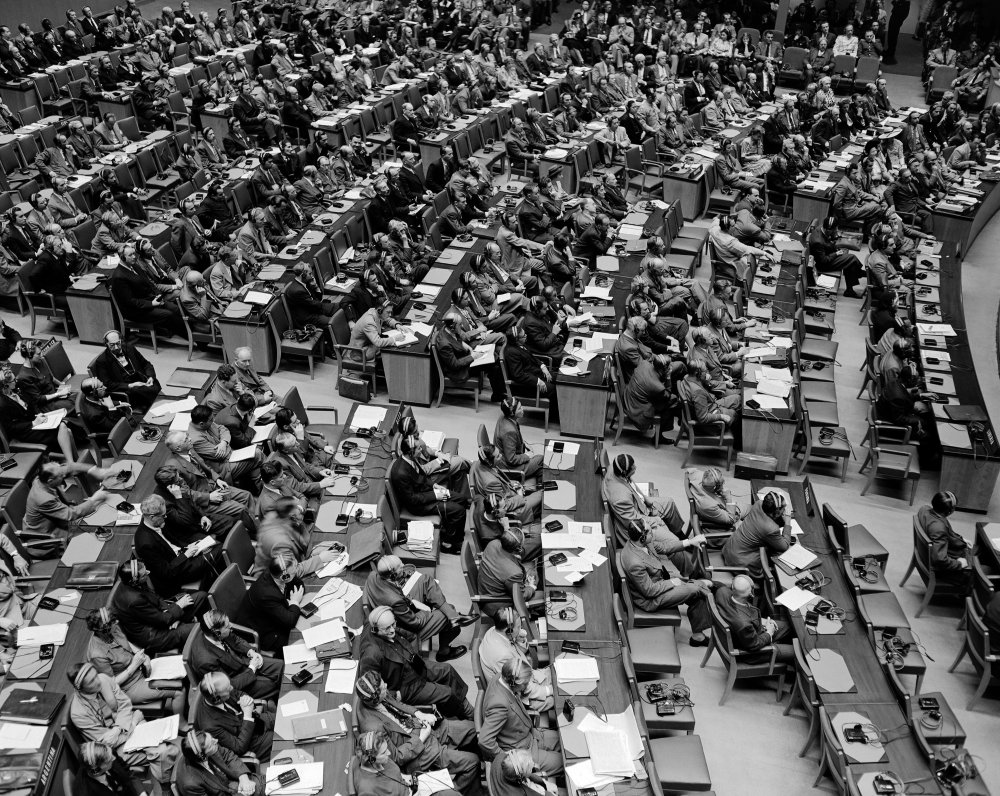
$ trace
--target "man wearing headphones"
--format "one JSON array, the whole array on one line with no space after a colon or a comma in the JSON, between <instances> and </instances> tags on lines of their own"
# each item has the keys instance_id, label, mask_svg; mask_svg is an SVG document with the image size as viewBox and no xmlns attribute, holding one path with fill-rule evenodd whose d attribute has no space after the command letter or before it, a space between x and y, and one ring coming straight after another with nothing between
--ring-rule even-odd
<instances>
[{"instance_id":1,"label":"man wearing headphones","mask_svg":"<svg viewBox=\"0 0 1000 796\"><path fill-rule=\"evenodd\" d=\"M503 349L504 362L513 392L520 395L529 397L533 400L537 393L550 401L550 411L554 411L557 395L551 370L527 347L527 337L522 324L516 324L506 331L507 342Z\"/></svg>"},{"instance_id":2,"label":"man wearing headphones","mask_svg":"<svg viewBox=\"0 0 1000 796\"><path fill-rule=\"evenodd\" d=\"M464 680L450 664L425 660L420 655L417 643L413 636L398 628L392 609L386 606L376 606L368 615L368 620L361 634L359 677L370 671L378 673L390 691L399 693L400 700L407 704L435 705L443 717L468 720L473 718L473 709L467 698L468 686Z\"/></svg>"},{"instance_id":3,"label":"man wearing headphones","mask_svg":"<svg viewBox=\"0 0 1000 796\"><path fill-rule=\"evenodd\" d=\"M683 521L672 498L653 497L644 493L633 481L637 469L635 459L629 454L622 453L616 456L602 483L602 495L608 506L616 536L621 546L625 546L629 538L629 529L635 522L652 531L651 544L657 555L677 555L679 551L701 543L698 539L679 541L683 531ZM691 563L685 560L687 554L680 554L682 558L674 563L681 572L688 573L691 568Z\"/></svg>"},{"instance_id":4,"label":"man wearing headphones","mask_svg":"<svg viewBox=\"0 0 1000 796\"><path fill-rule=\"evenodd\" d=\"M234 484L241 482L255 494L260 494L263 486L261 479L261 465L264 459L258 449L251 458L231 463L232 448L230 430L212 420L213 410L204 404L200 404L191 411L191 421L188 430L188 437L194 450L205 464L216 474L227 483Z\"/></svg>"},{"instance_id":5,"label":"man wearing headphones","mask_svg":"<svg viewBox=\"0 0 1000 796\"><path fill-rule=\"evenodd\" d=\"M264 703L258 703L249 695L235 690L228 676L220 671L206 673L199 686L201 699L197 700L193 720L194 728L216 739L220 745L239 757L252 752L259 760L267 760L271 754L276 713Z\"/></svg>"},{"instance_id":6,"label":"man wearing headphones","mask_svg":"<svg viewBox=\"0 0 1000 796\"><path fill-rule=\"evenodd\" d=\"M443 317L443 325L436 337L436 351L447 380L457 385L464 385L476 371L485 372L490 382L491 392L490 402L495 403L501 401L506 395L506 386L501 368L494 359L478 357L474 354L474 345L465 339L461 331L463 320L459 313L449 312Z\"/></svg>"},{"instance_id":7,"label":"man wearing headphones","mask_svg":"<svg viewBox=\"0 0 1000 796\"><path fill-rule=\"evenodd\" d=\"M444 661L459 657L467 651L464 646L453 647L451 642L457 639L461 628L474 622L476 617L466 614L461 614L447 601L437 581L422 574L412 565L406 565L395 555L383 555L365 581L363 592L365 604L387 606L392 610L400 627L415 636L421 641L438 636L438 661Z\"/></svg>"},{"instance_id":8,"label":"man wearing headphones","mask_svg":"<svg viewBox=\"0 0 1000 796\"><path fill-rule=\"evenodd\" d=\"M709 240L713 247L720 262L718 270L722 275L735 281L746 282L752 262L751 258L760 258L771 260L770 255L764 249L742 243L732 232L733 218L728 215L721 215L714 220L709 231Z\"/></svg>"},{"instance_id":9,"label":"man wearing headphones","mask_svg":"<svg viewBox=\"0 0 1000 796\"><path fill-rule=\"evenodd\" d=\"M199 682L208 672L221 671L228 675L234 688L247 694L256 699L276 700L281 685L284 663L278 659L264 656L234 632L230 618L220 611L211 610L202 615L201 626L195 636L186 662Z\"/></svg>"},{"instance_id":10,"label":"man wearing headphones","mask_svg":"<svg viewBox=\"0 0 1000 796\"><path fill-rule=\"evenodd\" d=\"M740 651L754 653L760 651L757 655L744 656L740 659L748 663L764 664L771 660L770 647L776 648L775 663L795 664L794 647L788 643L779 643L788 639L792 632L792 626L786 621L762 616L754 601L754 581L747 575L739 574L734 577L731 586L720 585L715 592L715 602L720 614L730 629L734 645Z\"/></svg>"},{"instance_id":11,"label":"man wearing headphones","mask_svg":"<svg viewBox=\"0 0 1000 796\"><path fill-rule=\"evenodd\" d=\"M355 689L359 699L357 722L362 733L375 732L384 734L392 758L407 774L414 775L444 769L450 773L457 789L467 796L480 796L482 789L480 775L480 759L477 752L475 726L472 721L440 718L433 713L420 710L392 697L378 673L369 671L357 679Z\"/></svg>"},{"instance_id":12,"label":"man wearing headphones","mask_svg":"<svg viewBox=\"0 0 1000 796\"><path fill-rule=\"evenodd\" d=\"M476 494L484 498L491 493L506 499L506 511L518 519L522 524L527 525L539 520L541 516L543 491L526 488L523 483L511 479L499 469L497 450L492 444L480 447L477 460L472 466L470 473L471 484Z\"/></svg>"},{"instance_id":13,"label":"man wearing headphones","mask_svg":"<svg viewBox=\"0 0 1000 796\"><path fill-rule=\"evenodd\" d=\"M228 492L216 489L209 492L200 492L190 487L191 477L174 463L166 462L156 470L154 478L156 485L154 493L163 498L166 504L166 536L181 547L188 542L191 532L198 529L222 542L237 522L242 522L251 537L256 537L257 527L256 518L245 505L230 497Z\"/></svg>"},{"instance_id":14,"label":"man wearing headphones","mask_svg":"<svg viewBox=\"0 0 1000 796\"><path fill-rule=\"evenodd\" d=\"M924 530L931 542L931 563L938 580L951 584L964 592L970 587L972 580L971 560L973 544L953 529L949 517L956 511L956 497L951 491L939 491L932 496L931 504L923 506L918 510L916 517L917 524Z\"/></svg>"},{"instance_id":15,"label":"man wearing headphones","mask_svg":"<svg viewBox=\"0 0 1000 796\"><path fill-rule=\"evenodd\" d=\"M537 796L543 794L556 792L555 784L548 780L527 749L513 749L501 752L494 758L489 770L489 792L494 796Z\"/></svg>"},{"instance_id":16,"label":"man wearing headphones","mask_svg":"<svg viewBox=\"0 0 1000 796\"><path fill-rule=\"evenodd\" d=\"M262 647L271 650L278 650L288 645L290 633L301 617L301 607L305 600L304 587L300 579L298 562L286 552L279 552L268 565L267 574L261 573L249 588L246 599L248 621L258 633Z\"/></svg>"},{"instance_id":17,"label":"man wearing headphones","mask_svg":"<svg viewBox=\"0 0 1000 796\"><path fill-rule=\"evenodd\" d=\"M400 459L390 468L389 478L403 508L417 515L439 514L441 521L441 553L458 554L464 536L466 513L471 502L468 481L464 473L456 474L443 484L436 484L424 471L414 456L419 442L417 438L411 436L402 438L399 445Z\"/></svg>"},{"instance_id":18,"label":"man wearing headphones","mask_svg":"<svg viewBox=\"0 0 1000 796\"><path fill-rule=\"evenodd\" d=\"M324 565L338 556L327 544L312 546L311 529L306 526L304 505L297 497L282 494L265 513L257 537L256 569L262 571L270 566L272 560L286 555L298 563L297 575L301 577L314 573ZM278 472L275 463L267 463L264 470Z\"/></svg>"},{"instance_id":19,"label":"man wearing headphones","mask_svg":"<svg viewBox=\"0 0 1000 796\"><path fill-rule=\"evenodd\" d=\"M525 661L509 660L502 665L500 676L489 683L483 699L483 716L479 732L479 745L484 757L491 762L503 751L514 749L528 750L537 767L546 775L562 774L563 766L558 731L537 729L522 700L532 677L532 669Z\"/></svg>"},{"instance_id":20,"label":"man wearing headphones","mask_svg":"<svg viewBox=\"0 0 1000 796\"><path fill-rule=\"evenodd\" d=\"M621 564L629 592L636 606L645 611L654 612L684 604L688 607L687 614L692 633L690 639L691 646L706 646L709 642L705 633L711 626L711 617L707 599L713 588L712 580L705 579L687 579L674 569L669 568L661 556L682 551L688 543L698 541L674 539L674 545L665 544L662 533L656 549L651 549L652 531L640 521L634 521L628 527L628 543L621 548ZM682 561L690 572L694 569L691 561Z\"/></svg>"},{"instance_id":21,"label":"man wearing headphones","mask_svg":"<svg viewBox=\"0 0 1000 796\"><path fill-rule=\"evenodd\" d=\"M538 580L534 564L527 568L524 563L525 549L525 535L519 526L511 525L499 537L489 542L483 552L479 568L480 595L485 599L480 605L483 612L493 617L503 608L516 603L515 592L524 604L533 598L538 588Z\"/></svg>"},{"instance_id":22,"label":"man wearing headphones","mask_svg":"<svg viewBox=\"0 0 1000 796\"><path fill-rule=\"evenodd\" d=\"M526 336L526 347L533 353L551 358L554 367L558 367L561 360L566 354L564 348L569 335L568 321L556 313L545 298L540 295L529 298L529 308L521 323Z\"/></svg>"},{"instance_id":23,"label":"man wearing headphones","mask_svg":"<svg viewBox=\"0 0 1000 796\"><path fill-rule=\"evenodd\" d=\"M113 592L112 608L130 642L144 649L150 655L182 647L194 625L194 621L207 607L207 595L205 591L185 592L171 600L164 599L154 591L150 582L148 570L138 558L132 558L119 565L118 572L120 583Z\"/></svg>"},{"instance_id":24,"label":"man wearing headphones","mask_svg":"<svg viewBox=\"0 0 1000 796\"><path fill-rule=\"evenodd\" d=\"M940 455L940 444L937 437L933 413L930 403L937 397L935 393L921 390L914 343L910 338L901 338L895 342L891 353L882 357L879 368L882 382L882 388L875 408L879 419L910 428L920 443L920 462L924 463L934 458L933 453Z\"/></svg>"},{"instance_id":25,"label":"man wearing headphones","mask_svg":"<svg viewBox=\"0 0 1000 796\"><path fill-rule=\"evenodd\" d=\"M639 430L644 431L652 425L655 418L658 414L662 418L661 435L672 428L676 411L676 399L673 394L675 375L684 364L674 363L667 354L655 354L648 360L640 360L631 378L625 386L622 395L622 408Z\"/></svg>"},{"instance_id":26,"label":"man wearing headphones","mask_svg":"<svg viewBox=\"0 0 1000 796\"><path fill-rule=\"evenodd\" d=\"M524 410L519 400L511 395L501 402L501 415L496 424L493 436L493 442L500 454L500 461L505 468L521 470L525 480L535 476L542 470L543 458L542 454L531 455L529 447L524 440L519 423L524 418Z\"/></svg>"},{"instance_id":27,"label":"man wearing headphones","mask_svg":"<svg viewBox=\"0 0 1000 796\"><path fill-rule=\"evenodd\" d=\"M686 470L689 484L689 495L693 499L695 510L703 528L715 530L721 529L732 530L742 517L742 512L738 505L731 500L731 496L725 485L725 481L722 471L715 466L702 471L693 468Z\"/></svg>"},{"instance_id":28,"label":"man wearing headphones","mask_svg":"<svg viewBox=\"0 0 1000 796\"><path fill-rule=\"evenodd\" d=\"M177 762L173 785L179 794L200 794L204 796L263 796L266 788L262 775L251 773L244 762L231 750L221 745L214 736L199 730L189 730L181 742L182 757Z\"/></svg>"},{"instance_id":29,"label":"man wearing headphones","mask_svg":"<svg viewBox=\"0 0 1000 796\"><path fill-rule=\"evenodd\" d=\"M521 617L514 608L509 606L499 610L494 616L494 624L482 636L479 649L480 663L488 682L500 678L503 664L508 660L522 661L532 667L532 674L523 696L529 709L540 712L550 710L553 705L553 691L550 671L548 667L534 668L530 654L529 639Z\"/></svg>"},{"instance_id":30,"label":"man wearing headphones","mask_svg":"<svg viewBox=\"0 0 1000 796\"><path fill-rule=\"evenodd\" d=\"M745 568L753 581L760 581L763 576L760 548L765 548L769 554L780 554L787 550L791 544L790 510L785 496L779 490L769 490L755 502L724 545L722 553L726 566Z\"/></svg>"}]
</instances>

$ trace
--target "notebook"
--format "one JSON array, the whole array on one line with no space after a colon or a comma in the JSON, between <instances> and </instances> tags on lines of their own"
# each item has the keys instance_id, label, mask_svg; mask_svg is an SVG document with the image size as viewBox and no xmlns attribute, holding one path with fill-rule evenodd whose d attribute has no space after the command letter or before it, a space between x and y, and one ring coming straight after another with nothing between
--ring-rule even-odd
<instances>
[{"instance_id":1,"label":"notebook","mask_svg":"<svg viewBox=\"0 0 1000 796\"><path fill-rule=\"evenodd\" d=\"M293 719L292 724L293 739L295 743L302 743L314 741L319 739L340 738L346 735L347 727L342 708L335 709Z\"/></svg>"},{"instance_id":2,"label":"notebook","mask_svg":"<svg viewBox=\"0 0 1000 796\"><path fill-rule=\"evenodd\" d=\"M10 692L0 708L0 720L8 720L37 725L48 725L52 723L65 700L65 694L47 691L39 691L16 688Z\"/></svg>"},{"instance_id":3,"label":"notebook","mask_svg":"<svg viewBox=\"0 0 1000 796\"><path fill-rule=\"evenodd\" d=\"M944 411L951 420L958 422L988 422L988 417L982 407L978 405L951 404L944 406Z\"/></svg>"},{"instance_id":4,"label":"notebook","mask_svg":"<svg viewBox=\"0 0 1000 796\"><path fill-rule=\"evenodd\" d=\"M118 562L114 561L97 561L93 562L75 564L72 568L66 584L69 588L88 589L94 589L109 588L114 584Z\"/></svg>"}]
</instances>

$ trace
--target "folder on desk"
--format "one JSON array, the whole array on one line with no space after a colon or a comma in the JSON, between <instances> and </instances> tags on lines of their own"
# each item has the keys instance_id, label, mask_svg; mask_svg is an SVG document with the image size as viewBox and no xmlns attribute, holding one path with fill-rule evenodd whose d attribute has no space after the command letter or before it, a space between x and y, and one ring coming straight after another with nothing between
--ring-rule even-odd
<instances>
[{"instance_id":1,"label":"folder on desk","mask_svg":"<svg viewBox=\"0 0 1000 796\"><path fill-rule=\"evenodd\" d=\"M958 423L981 422L988 422L988 417L982 407L978 405L959 404L957 405L945 405L944 410L945 414L952 420Z\"/></svg>"}]
</instances>

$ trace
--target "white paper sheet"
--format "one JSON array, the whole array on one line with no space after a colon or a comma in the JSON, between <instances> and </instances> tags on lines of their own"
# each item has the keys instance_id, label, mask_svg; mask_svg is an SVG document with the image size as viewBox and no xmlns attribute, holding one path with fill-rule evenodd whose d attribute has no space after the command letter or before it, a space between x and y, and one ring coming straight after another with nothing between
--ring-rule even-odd
<instances>
[{"instance_id":1,"label":"white paper sheet","mask_svg":"<svg viewBox=\"0 0 1000 796\"><path fill-rule=\"evenodd\" d=\"M68 629L68 623L58 623L46 625L39 625L17 628L17 643L19 647L39 647L45 644L52 644L59 646L64 645Z\"/></svg>"},{"instance_id":2,"label":"white paper sheet","mask_svg":"<svg viewBox=\"0 0 1000 796\"><path fill-rule=\"evenodd\" d=\"M127 752L156 747L162 742L176 738L179 732L179 722L180 718L177 714L151 721L146 721L136 726L123 746L123 751Z\"/></svg>"},{"instance_id":3,"label":"white paper sheet","mask_svg":"<svg viewBox=\"0 0 1000 796\"><path fill-rule=\"evenodd\" d=\"M334 659L329 662L329 669L324 689L328 693L338 693L353 694L358 667L358 661L346 659Z\"/></svg>"},{"instance_id":4,"label":"white paper sheet","mask_svg":"<svg viewBox=\"0 0 1000 796\"><path fill-rule=\"evenodd\" d=\"M166 680L181 679L186 676L186 672L182 654L151 658L150 663L150 673L146 680Z\"/></svg>"},{"instance_id":5,"label":"white paper sheet","mask_svg":"<svg viewBox=\"0 0 1000 796\"><path fill-rule=\"evenodd\" d=\"M281 704L279 707L282 717L292 717L308 713L310 710L309 702L304 699L294 701Z\"/></svg>"},{"instance_id":6,"label":"white paper sheet","mask_svg":"<svg viewBox=\"0 0 1000 796\"><path fill-rule=\"evenodd\" d=\"M784 606L790 611L797 611L813 600L817 599L817 595L811 591L805 590L797 586L793 586L776 597L776 602Z\"/></svg>"},{"instance_id":7,"label":"white paper sheet","mask_svg":"<svg viewBox=\"0 0 1000 796\"><path fill-rule=\"evenodd\" d=\"M312 626L303 631L302 635L304 644L310 649L314 649L325 644L343 639L345 636L342 620L332 620L318 624Z\"/></svg>"},{"instance_id":8,"label":"white paper sheet","mask_svg":"<svg viewBox=\"0 0 1000 796\"><path fill-rule=\"evenodd\" d=\"M272 432L276 427L275 423L262 426L255 426L254 431L253 444L261 443L269 439Z\"/></svg>"},{"instance_id":9,"label":"white paper sheet","mask_svg":"<svg viewBox=\"0 0 1000 796\"><path fill-rule=\"evenodd\" d=\"M552 664L559 682L563 683L584 680L596 680L601 677L596 659L590 656L574 654L558 655Z\"/></svg>"},{"instance_id":10,"label":"white paper sheet","mask_svg":"<svg viewBox=\"0 0 1000 796\"><path fill-rule=\"evenodd\" d=\"M817 560L817 556L811 551L800 544L796 544L791 546L777 558L794 569L804 569L808 567Z\"/></svg>"},{"instance_id":11,"label":"white paper sheet","mask_svg":"<svg viewBox=\"0 0 1000 796\"><path fill-rule=\"evenodd\" d=\"M362 428L378 427L385 418L387 411L386 407L370 406L358 406L353 416L351 427L354 430Z\"/></svg>"},{"instance_id":12,"label":"white paper sheet","mask_svg":"<svg viewBox=\"0 0 1000 796\"><path fill-rule=\"evenodd\" d=\"M44 726L29 725L13 722L2 722L0 726L0 749L13 749L36 750L40 749L46 735L48 727Z\"/></svg>"},{"instance_id":13,"label":"white paper sheet","mask_svg":"<svg viewBox=\"0 0 1000 796\"><path fill-rule=\"evenodd\" d=\"M194 396L187 396L186 398L175 401L166 402L150 410L150 417L162 417L168 414L185 413L189 413L199 404Z\"/></svg>"},{"instance_id":14,"label":"white paper sheet","mask_svg":"<svg viewBox=\"0 0 1000 796\"><path fill-rule=\"evenodd\" d=\"M58 409L50 412L40 413L32 420L32 430L51 430L57 428L67 415L67 409Z\"/></svg>"},{"instance_id":15,"label":"white paper sheet","mask_svg":"<svg viewBox=\"0 0 1000 796\"><path fill-rule=\"evenodd\" d=\"M417 780L417 790L415 796L431 796L441 791L455 789L454 783L450 774L445 768L440 770L430 771L424 772L419 774Z\"/></svg>"},{"instance_id":16,"label":"white paper sheet","mask_svg":"<svg viewBox=\"0 0 1000 796\"><path fill-rule=\"evenodd\" d=\"M170 431L186 431L189 429L191 421L191 413L177 413L172 420L168 429Z\"/></svg>"},{"instance_id":17,"label":"white paper sheet","mask_svg":"<svg viewBox=\"0 0 1000 796\"><path fill-rule=\"evenodd\" d=\"M303 643L291 645L283 647L283 656L286 666L290 666L302 663L313 663L317 662L315 651L309 648Z\"/></svg>"},{"instance_id":18,"label":"white paper sheet","mask_svg":"<svg viewBox=\"0 0 1000 796\"><path fill-rule=\"evenodd\" d=\"M254 409L252 414L253 422L256 422L261 417L271 411L277 409L277 404L274 400L266 404Z\"/></svg>"},{"instance_id":19,"label":"white paper sheet","mask_svg":"<svg viewBox=\"0 0 1000 796\"><path fill-rule=\"evenodd\" d=\"M249 445L249 446L231 451L229 458L230 463L253 459L258 449L256 445Z\"/></svg>"}]
</instances>

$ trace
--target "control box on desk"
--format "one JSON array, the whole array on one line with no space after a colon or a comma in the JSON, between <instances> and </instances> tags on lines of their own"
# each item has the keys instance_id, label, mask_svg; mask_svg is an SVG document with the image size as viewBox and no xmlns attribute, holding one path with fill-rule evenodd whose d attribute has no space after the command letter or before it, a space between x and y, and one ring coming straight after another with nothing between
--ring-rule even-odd
<instances>
[{"instance_id":1,"label":"control box on desk","mask_svg":"<svg viewBox=\"0 0 1000 796\"><path fill-rule=\"evenodd\" d=\"M777 468L777 459L773 456L752 454L741 452L737 454L735 468L735 478L750 480L754 479L775 480Z\"/></svg>"}]
</instances>

